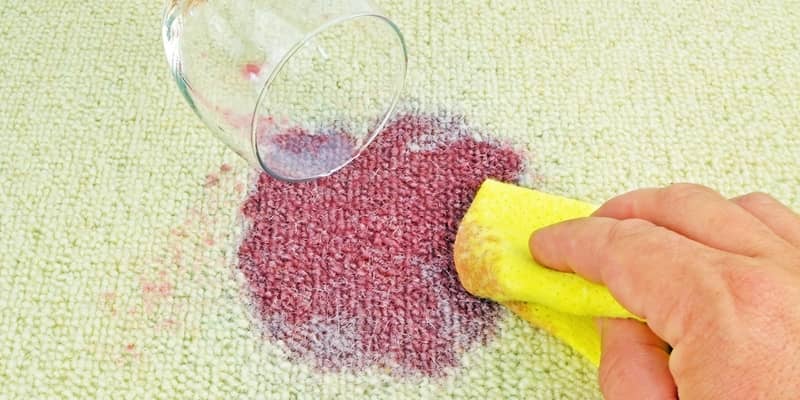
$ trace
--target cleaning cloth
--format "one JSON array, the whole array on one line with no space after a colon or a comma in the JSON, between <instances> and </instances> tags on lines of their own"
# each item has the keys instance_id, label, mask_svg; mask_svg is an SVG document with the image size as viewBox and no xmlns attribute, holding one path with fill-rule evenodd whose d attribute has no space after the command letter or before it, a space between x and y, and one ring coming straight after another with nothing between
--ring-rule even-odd
<instances>
[{"instance_id":1,"label":"cleaning cloth","mask_svg":"<svg viewBox=\"0 0 800 400\"><path fill-rule=\"evenodd\" d=\"M598 330L593 321L593 317L611 317L626 318L634 316L617 302L604 286L588 281L575 274L551 270L537 263L530 254L528 244L531 233L540 228L566 220L590 215L595 208L590 204L488 179L483 183L460 225L454 246L455 265L461 282L467 291L476 296L491 299L503 304L519 316L556 336L597 365L600 358L600 338Z\"/></svg>"}]
</instances>

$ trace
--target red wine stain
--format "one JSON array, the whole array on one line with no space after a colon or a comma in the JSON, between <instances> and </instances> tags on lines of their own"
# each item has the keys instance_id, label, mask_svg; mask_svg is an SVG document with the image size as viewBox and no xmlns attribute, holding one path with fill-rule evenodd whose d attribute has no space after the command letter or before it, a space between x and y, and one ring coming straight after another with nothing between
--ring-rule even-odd
<instances>
[{"instance_id":1,"label":"red wine stain","mask_svg":"<svg viewBox=\"0 0 800 400\"><path fill-rule=\"evenodd\" d=\"M356 153L358 148L356 139L342 130L338 129L311 134L305 129L294 127L272 137L267 136L260 139L262 144L260 148L263 156L262 160L265 166L273 173L287 178L300 179L310 176L314 176L331 171L342 165L344 161L348 160Z\"/></svg>"},{"instance_id":2,"label":"red wine stain","mask_svg":"<svg viewBox=\"0 0 800 400\"><path fill-rule=\"evenodd\" d=\"M248 224L238 252L238 267L246 278L251 298L267 339L282 342L293 360L305 360L325 371L357 370L376 366L395 375L423 374L437 377L458 364L459 355L474 344L484 342L494 331L498 309L494 304L469 296L457 280L452 259L452 247L457 227L480 184L488 178L515 182L523 164L520 156L506 147L473 139L473 134L460 119L405 115L392 122L368 149L347 167L330 177L301 184L282 183L263 173L241 210Z\"/></svg>"}]
</instances>

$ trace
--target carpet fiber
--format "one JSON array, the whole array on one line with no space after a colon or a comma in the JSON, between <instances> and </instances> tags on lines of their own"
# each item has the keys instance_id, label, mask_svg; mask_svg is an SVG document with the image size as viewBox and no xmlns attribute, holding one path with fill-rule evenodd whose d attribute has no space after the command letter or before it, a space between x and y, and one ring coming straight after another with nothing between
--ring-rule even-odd
<instances>
[{"instance_id":1,"label":"carpet fiber","mask_svg":"<svg viewBox=\"0 0 800 400\"><path fill-rule=\"evenodd\" d=\"M469 398L599 398L594 366L562 343L503 309L469 297L454 281L450 253L455 224L483 178L494 177L595 204L628 189L687 181L710 185L730 196L761 189L800 210L800 1L728 2L435 1L389 0L377 1L401 27L410 46L410 73L401 113L361 161L331 179L302 187L282 186L256 173L210 134L186 104L168 74L160 37L160 2L55 1L5 3L0 9L0 378L0 398Z\"/></svg>"}]
</instances>

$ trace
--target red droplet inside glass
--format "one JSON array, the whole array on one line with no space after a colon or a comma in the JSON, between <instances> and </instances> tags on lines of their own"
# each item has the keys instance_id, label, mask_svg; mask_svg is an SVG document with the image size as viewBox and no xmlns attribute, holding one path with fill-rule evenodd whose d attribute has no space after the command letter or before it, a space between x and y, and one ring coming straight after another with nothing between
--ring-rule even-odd
<instances>
[{"instance_id":1,"label":"red droplet inside glass","mask_svg":"<svg viewBox=\"0 0 800 400\"><path fill-rule=\"evenodd\" d=\"M251 63L247 63L242 68L242 76L246 79L256 79L261 71L261 66L257 64Z\"/></svg>"}]
</instances>

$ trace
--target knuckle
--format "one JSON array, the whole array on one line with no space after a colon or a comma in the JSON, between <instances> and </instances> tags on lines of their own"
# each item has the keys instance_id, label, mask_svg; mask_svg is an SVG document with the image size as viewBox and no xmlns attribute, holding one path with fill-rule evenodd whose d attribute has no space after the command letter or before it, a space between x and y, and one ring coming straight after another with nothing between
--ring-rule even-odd
<instances>
[{"instance_id":1,"label":"knuckle","mask_svg":"<svg viewBox=\"0 0 800 400\"><path fill-rule=\"evenodd\" d=\"M735 265L729 265L726 263L720 263L720 274L723 282L727 290L732 293L751 292L759 284L754 280L757 275L752 273L748 268L741 268Z\"/></svg>"},{"instance_id":2,"label":"knuckle","mask_svg":"<svg viewBox=\"0 0 800 400\"><path fill-rule=\"evenodd\" d=\"M661 194L662 200L665 204L670 206L677 205L681 205L699 196L705 196L713 192L712 190L707 187L701 185L688 183L680 183L676 184L673 184L662 189Z\"/></svg>"},{"instance_id":3,"label":"knuckle","mask_svg":"<svg viewBox=\"0 0 800 400\"><path fill-rule=\"evenodd\" d=\"M614 224L610 226L608 233L607 240L611 243L617 243L626 242L633 238L643 235L646 232L653 229L654 225L647 221L640 219L626 219L614 222Z\"/></svg>"},{"instance_id":4,"label":"knuckle","mask_svg":"<svg viewBox=\"0 0 800 400\"><path fill-rule=\"evenodd\" d=\"M649 221L638 219L620 220L610 227L607 238L608 242L608 247L612 250L614 254L641 253L648 253L654 251L666 253L672 253L674 249L681 247L681 237L674 234L666 228L655 225Z\"/></svg>"},{"instance_id":5,"label":"knuckle","mask_svg":"<svg viewBox=\"0 0 800 400\"><path fill-rule=\"evenodd\" d=\"M721 277L727 296L734 310L738 312L754 312L758 314L768 313L781 308L781 304L785 301L787 277L783 276L783 270L767 268L762 266L737 263L721 270Z\"/></svg>"},{"instance_id":6,"label":"knuckle","mask_svg":"<svg viewBox=\"0 0 800 400\"><path fill-rule=\"evenodd\" d=\"M751 207L756 207L768 205L771 205L777 202L772 196L766 193L762 192L754 192L743 196L738 199L737 203L746 208Z\"/></svg>"}]
</instances>

